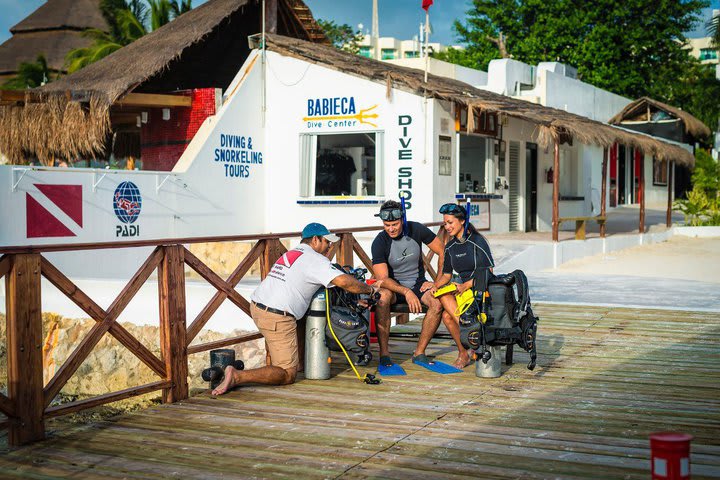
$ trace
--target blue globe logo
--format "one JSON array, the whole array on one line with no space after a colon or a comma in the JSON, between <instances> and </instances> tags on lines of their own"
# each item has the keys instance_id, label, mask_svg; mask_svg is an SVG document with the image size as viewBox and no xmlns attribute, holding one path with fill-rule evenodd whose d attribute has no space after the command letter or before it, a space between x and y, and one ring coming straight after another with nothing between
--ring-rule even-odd
<instances>
[{"instance_id":1,"label":"blue globe logo","mask_svg":"<svg viewBox=\"0 0 720 480\"><path fill-rule=\"evenodd\" d=\"M133 182L126 181L119 184L114 193L113 200L113 206L115 214L121 222L128 224L134 223L137 219L141 211L142 201L140 192L137 186Z\"/></svg>"}]
</instances>

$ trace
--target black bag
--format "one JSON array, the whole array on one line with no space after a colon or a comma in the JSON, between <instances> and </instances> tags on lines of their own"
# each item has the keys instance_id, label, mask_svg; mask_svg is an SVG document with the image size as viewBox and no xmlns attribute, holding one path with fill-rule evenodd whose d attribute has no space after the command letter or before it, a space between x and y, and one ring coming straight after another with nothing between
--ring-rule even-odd
<instances>
[{"instance_id":1,"label":"black bag","mask_svg":"<svg viewBox=\"0 0 720 480\"><path fill-rule=\"evenodd\" d=\"M329 300L330 306L330 322L332 326L332 332L327 323L325 334L327 347L334 351L343 351L335 339L335 335L342 345L355 365L362 366L368 365L372 358L370 350L369 332L370 328L368 309L358 306L358 301L366 297L359 294L354 294L338 288L333 288L328 290L330 296ZM353 276L360 281L364 282L366 269L353 269L349 267L341 267L336 264L337 268Z\"/></svg>"},{"instance_id":2,"label":"black bag","mask_svg":"<svg viewBox=\"0 0 720 480\"><path fill-rule=\"evenodd\" d=\"M493 276L474 282L475 299L474 304L460 316L460 332L462 345L477 351L484 360L487 356L487 346L518 345L531 354L528 369L533 370L536 364L536 341L538 317L532 312L526 275L520 270L516 270L509 274ZM486 283L489 297L485 297L483 291L475 287Z\"/></svg>"},{"instance_id":3,"label":"black bag","mask_svg":"<svg viewBox=\"0 0 720 480\"><path fill-rule=\"evenodd\" d=\"M348 354L355 365L365 366L371 361L372 355L369 348L370 344L369 339L369 323L366 312L359 313L350 308L343 306L333 306L331 309L331 315L332 333L329 327L326 327L326 342L329 348L334 351L341 351L340 346L333 335L333 332Z\"/></svg>"}]
</instances>

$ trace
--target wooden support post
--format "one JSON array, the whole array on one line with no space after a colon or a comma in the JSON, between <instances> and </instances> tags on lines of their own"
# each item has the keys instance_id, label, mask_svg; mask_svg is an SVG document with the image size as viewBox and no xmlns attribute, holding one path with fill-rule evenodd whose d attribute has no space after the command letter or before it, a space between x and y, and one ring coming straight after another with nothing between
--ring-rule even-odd
<instances>
[{"instance_id":1,"label":"wooden support post","mask_svg":"<svg viewBox=\"0 0 720 480\"><path fill-rule=\"evenodd\" d=\"M553 199L552 222L552 238L554 242L559 242L559 225L558 221L559 215L559 171L560 167L559 162L559 140L556 140L554 146L553 176Z\"/></svg>"},{"instance_id":2,"label":"wooden support post","mask_svg":"<svg viewBox=\"0 0 720 480\"><path fill-rule=\"evenodd\" d=\"M336 258L337 263L343 266L347 265L349 266L353 266L354 260L354 255L353 248L354 238L351 233L342 233L340 237Z\"/></svg>"},{"instance_id":3,"label":"wooden support post","mask_svg":"<svg viewBox=\"0 0 720 480\"><path fill-rule=\"evenodd\" d=\"M12 265L6 277L6 309L8 380L8 397L14 406L16 416L11 419L8 436L8 441L11 446L17 446L44 439L45 433L43 417L44 409L42 347L41 284L41 254L16 254L12 259Z\"/></svg>"},{"instance_id":4,"label":"wooden support post","mask_svg":"<svg viewBox=\"0 0 720 480\"><path fill-rule=\"evenodd\" d=\"M608 167L608 149L606 146L603 151L601 190L601 203L600 216L606 218L607 184L606 186L607 181ZM606 221L600 223L600 235L603 239L606 235Z\"/></svg>"},{"instance_id":5,"label":"wooden support post","mask_svg":"<svg viewBox=\"0 0 720 480\"><path fill-rule=\"evenodd\" d=\"M184 269L184 247L179 245L164 246L165 253L163 259L158 268L158 274L160 305L160 338L161 356L165 366L167 379L172 382L170 387L163 389L162 398L163 403L171 403L188 398L188 356L187 351L186 328L185 278Z\"/></svg>"},{"instance_id":6,"label":"wooden support post","mask_svg":"<svg viewBox=\"0 0 720 480\"><path fill-rule=\"evenodd\" d=\"M645 169L644 167L645 161L644 154L638 152L636 155L636 161L640 161L639 176L639 189L638 193L640 206L639 221L639 233L642 234L645 232L645 198L644 194L645 190L645 178L644 173Z\"/></svg>"},{"instance_id":7,"label":"wooden support post","mask_svg":"<svg viewBox=\"0 0 720 480\"><path fill-rule=\"evenodd\" d=\"M672 218L673 184L673 178L674 162L668 160L668 173L667 180L668 190L668 194L666 218L666 225L668 228L672 226Z\"/></svg>"},{"instance_id":8,"label":"wooden support post","mask_svg":"<svg viewBox=\"0 0 720 480\"><path fill-rule=\"evenodd\" d=\"M265 242L265 246L261 260L261 278L264 279L270 271L277 260L287 251L280 241L281 240L274 238L276 239L267 239Z\"/></svg>"}]
</instances>

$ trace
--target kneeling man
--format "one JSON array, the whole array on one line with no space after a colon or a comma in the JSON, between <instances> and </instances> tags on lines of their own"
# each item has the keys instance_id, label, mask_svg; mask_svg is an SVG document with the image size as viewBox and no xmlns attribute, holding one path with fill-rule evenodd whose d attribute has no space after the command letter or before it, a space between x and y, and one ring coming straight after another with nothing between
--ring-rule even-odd
<instances>
[{"instance_id":1,"label":"kneeling man","mask_svg":"<svg viewBox=\"0 0 720 480\"><path fill-rule=\"evenodd\" d=\"M352 276L336 269L324 255L329 249L330 243L337 240L336 236L331 234L325 226L312 222L303 229L301 245L287 252L278 259L267 276L251 296L251 316L265 339L271 365L249 370L238 370L230 366L226 367L224 380L212 391L212 395L221 395L234 386L249 383L273 385L285 385L295 382L299 361L296 321L304 316L315 293L322 286L329 287L336 286L353 293L373 294L376 288L359 281Z\"/></svg>"}]
</instances>

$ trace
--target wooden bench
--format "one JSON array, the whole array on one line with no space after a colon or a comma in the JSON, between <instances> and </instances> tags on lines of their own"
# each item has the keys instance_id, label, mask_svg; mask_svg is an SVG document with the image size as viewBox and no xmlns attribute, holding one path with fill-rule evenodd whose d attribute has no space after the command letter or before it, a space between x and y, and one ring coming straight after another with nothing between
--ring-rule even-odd
<instances>
[{"instance_id":1,"label":"wooden bench","mask_svg":"<svg viewBox=\"0 0 720 480\"><path fill-rule=\"evenodd\" d=\"M409 305L405 303L396 303L391 306L391 313L390 311L391 318L396 316L396 324L404 324L409 322L409 316L410 314ZM427 313L427 306L423 304L421 313Z\"/></svg>"},{"instance_id":2,"label":"wooden bench","mask_svg":"<svg viewBox=\"0 0 720 480\"><path fill-rule=\"evenodd\" d=\"M558 229L563 222L575 221L575 240L586 240L586 223L589 221L594 221L598 223L598 225L603 225L606 221L606 216L590 216L568 217L562 217L558 218Z\"/></svg>"}]
</instances>

